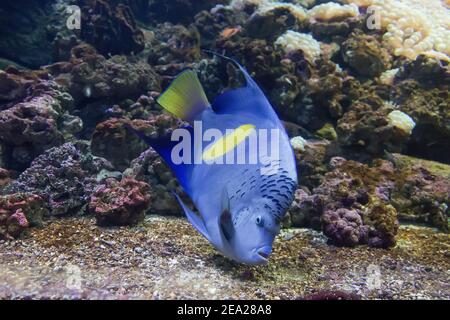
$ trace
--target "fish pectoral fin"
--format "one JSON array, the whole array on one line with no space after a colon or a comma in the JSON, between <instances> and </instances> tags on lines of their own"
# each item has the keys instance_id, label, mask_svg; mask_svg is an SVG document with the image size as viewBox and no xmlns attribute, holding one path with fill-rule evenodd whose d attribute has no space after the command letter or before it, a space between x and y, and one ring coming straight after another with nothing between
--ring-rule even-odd
<instances>
[{"instance_id":1,"label":"fish pectoral fin","mask_svg":"<svg viewBox=\"0 0 450 320\"><path fill-rule=\"evenodd\" d=\"M221 212L227 211L230 212L230 200L228 192L227 187L225 186L222 191L221 200Z\"/></svg>"},{"instance_id":2,"label":"fish pectoral fin","mask_svg":"<svg viewBox=\"0 0 450 320\"><path fill-rule=\"evenodd\" d=\"M229 240L234 236L235 230L233 224L232 217L230 209L230 201L228 195L227 189L228 188L224 187L221 198L221 212L222 212L219 219L219 223L220 229L223 235L227 241L231 241Z\"/></svg>"},{"instance_id":3,"label":"fish pectoral fin","mask_svg":"<svg viewBox=\"0 0 450 320\"><path fill-rule=\"evenodd\" d=\"M209 102L204 91L196 73L192 70L188 70L181 73L172 83L169 87L157 100L158 104L178 118L188 121L192 121L203 111L210 106Z\"/></svg>"},{"instance_id":4,"label":"fish pectoral fin","mask_svg":"<svg viewBox=\"0 0 450 320\"><path fill-rule=\"evenodd\" d=\"M225 211L221 214L219 223L220 225L220 229L225 239L229 242L233 236L234 234L234 230L231 217L231 213L227 211Z\"/></svg>"},{"instance_id":5,"label":"fish pectoral fin","mask_svg":"<svg viewBox=\"0 0 450 320\"><path fill-rule=\"evenodd\" d=\"M202 218L196 214L186 206L179 196L174 192L172 192L176 198L183 210L188 220L195 228L199 232L209 241L211 242L210 237L207 231L206 227Z\"/></svg>"}]
</instances>

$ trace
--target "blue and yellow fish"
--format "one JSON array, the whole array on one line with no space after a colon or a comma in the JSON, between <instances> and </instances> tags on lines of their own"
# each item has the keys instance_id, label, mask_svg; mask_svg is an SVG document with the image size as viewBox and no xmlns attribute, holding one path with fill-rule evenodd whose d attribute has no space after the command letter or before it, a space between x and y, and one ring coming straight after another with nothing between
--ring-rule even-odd
<instances>
[{"instance_id":1,"label":"blue and yellow fish","mask_svg":"<svg viewBox=\"0 0 450 320\"><path fill-rule=\"evenodd\" d=\"M245 77L246 86L228 91L216 98L214 103L210 104L195 72L191 70L185 71L179 75L157 101L167 111L191 124L185 128L191 136L187 141L187 147L180 151L180 143L169 138L157 140L139 134L152 147L157 151L171 168L185 191L189 195L200 214L194 213L176 196L190 223L218 250L226 256L239 262L254 265L267 263L275 237L279 233L281 221L292 201L297 184L297 178L294 154L284 127L262 91L243 67L234 60L221 56L237 65ZM250 158L261 151L262 145L258 144L258 148L252 147L250 141L267 142L266 148L277 147L277 157L270 155L266 152L257 155L257 161L252 162ZM277 136L269 141L268 134L278 132ZM173 156L176 155L188 161L180 161ZM245 158L239 157L238 149Z\"/></svg>"}]
</instances>

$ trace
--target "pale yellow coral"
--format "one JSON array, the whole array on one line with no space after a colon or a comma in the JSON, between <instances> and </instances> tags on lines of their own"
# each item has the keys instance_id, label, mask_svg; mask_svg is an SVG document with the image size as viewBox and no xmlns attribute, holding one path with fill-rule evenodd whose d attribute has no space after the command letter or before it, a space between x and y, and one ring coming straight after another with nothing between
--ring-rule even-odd
<instances>
[{"instance_id":1,"label":"pale yellow coral","mask_svg":"<svg viewBox=\"0 0 450 320\"><path fill-rule=\"evenodd\" d=\"M359 16L359 10L356 4L345 5L341 5L337 3L330 2L328 3L321 4L314 7L308 11L308 18L320 21L343 20L347 18Z\"/></svg>"},{"instance_id":2,"label":"pale yellow coral","mask_svg":"<svg viewBox=\"0 0 450 320\"><path fill-rule=\"evenodd\" d=\"M301 6L290 3L279 2L274 0L232 0L228 6L228 8L235 10L242 10L248 5L252 5L257 7L256 13L260 14L264 14L269 11L276 9L285 9L291 12L292 15L301 21L305 20L307 17L307 13L305 9Z\"/></svg>"},{"instance_id":3,"label":"pale yellow coral","mask_svg":"<svg viewBox=\"0 0 450 320\"><path fill-rule=\"evenodd\" d=\"M380 22L380 26L385 33L383 37L384 44L391 48L396 56L403 56L410 59L414 59L420 54L436 52L450 57L450 11L442 0L346 0L346 2L365 7L370 7L370 12L374 13L374 18ZM442 59L444 56L435 54L435 57Z\"/></svg>"},{"instance_id":4,"label":"pale yellow coral","mask_svg":"<svg viewBox=\"0 0 450 320\"><path fill-rule=\"evenodd\" d=\"M305 147L307 143L307 141L302 137L300 136L298 136L291 139L290 142L294 150L303 151L305 151Z\"/></svg>"},{"instance_id":5,"label":"pale yellow coral","mask_svg":"<svg viewBox=\"0 0 450 320\"><path fill-rule=\"evenodd\" d=\"M382 84L389 85L393 85L394 83L395 76L396 76L399 70L399 68L394 69L388 70L381 74L379 79Z\"/></svg>"},{"instance_id":6,"label":"pale yellow coral","mask_svg":"<svg viewBox=\"0 0 450 320\"><path fill-rule=\"evenodd\" d=\"M415 128L416 124L412 118L408 115L400 111L396 110L393 110L388 116L389 124L396 127L408 135L411 135L413 129Z\"/></svg>"},{"instance_id":7,"label":"pale yellow coral","mask_svg":"<svg viewBox=\"0 0 450 320\"><path fill-rule=\"evenodd\" d=\"M261 2L257 11L258 13L263 14L268 11L270 11L276 9L285 9L287 10L297 19L301 21L305 20L307 17L307 13L305 9L303 7L289 3L285 3L277 2L265 1L267 2Z\"/></svg>"},{"instance_id":8,"label":"pale yellow coral","mask_svg":"<svg viewBox=\"0 0 450 320\"><path fill-rule=\"evenodd\" d=\"M311 35L297 32L290 30L281 36L276 40L275 45L282 47L286 53L298 50L302 50L304 54L306 59L311 62L320 57L321 51L320 43L314 39Z\"/></svg>"}]
</instances>

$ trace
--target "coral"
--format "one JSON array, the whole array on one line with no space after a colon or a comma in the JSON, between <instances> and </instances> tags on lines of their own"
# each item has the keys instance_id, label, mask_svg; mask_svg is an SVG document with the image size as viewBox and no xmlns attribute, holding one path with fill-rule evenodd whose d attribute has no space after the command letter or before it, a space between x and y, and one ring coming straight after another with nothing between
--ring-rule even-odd
<instances>
[{"instance_id":1,"label":"coral","mask_svg":"<svg viewBox=\"0 0 450 320\"><path fill-rule=\"evenodd\" d=\"M276 5L272 4L261 7L250 17L246 25L246 31L250 37L263 39L274 40L289 30L295 30L302 29L306 20L306 12L298 9L294 10L295 6L286 3Z\"/></svg>"},{"instance_id":2,"label":"coral","mask_svg":"<svg viewBox=\"0 0 450 320\"><path fill-rule=\"evenodd\" d=\"M114 55L117 54L138 53L144 49L145 45L144 33L138 28L134 19L134 15L129 7L122 4L115 5L103 0L84 0L81 9L81 38L96 47L99 52L105 55L110 54Z\"/></svg>"},{"instance_id":3,"label":"coral","mask_svg":"<svg viewBox=\"0 0 450 320\"><path fill-rule=\"evenodd\" d=\"M93 47L83 44L73 48L71 62L56 64L48 67L50 72L56 77L55 80L65 86L73 97L77 106L89 99L89 101L101 100L107 103L112 103L131 98L138 98L140 95L149 91L161 91L160 86L160 78L156 73L149 65L142 61L136 61L132 58L128 58L125 56L114 56L108 59L97 53Z\"/></svg>"},{"instance_id":4,"label":"coral","mask_svg":"<svg viewBox=\"0 0 450 320\"><path fill-rule=\"evenodd\" d=\"M399 71L393 93L394 99L399 106L399 110L409 115L414 121L416 125L408 147L408 153L417 156L423 157L429 159L450 163L450 157L448 151L450 147L450 126L448 125L450 120L450 112L449 103L450 99L449 92L450 73L446 72L444 67L440 65L438 61L420 56L416 61L406 65Z\"/></svg>"},{"instance_id":5,"label":"coral","mask_svg":"<svg viewBox=\"0 0 450 320\"><path fill-rule=\"evenodd\" d=\"M305 145L307 142L303 137L299 136L298 136L291 139L290 142L294 150L303 151L305 151Z\"/></svg>"},{"instance_id":6,"label":"coral","mask_svg":"<svg viewBox=\"0 0 450 320\"><path fill-rule=\"evenodd\" d=\"M318 199L311 196L308 192L300 188L295 191L294 200L289 209L287 214L290 218L291 224L292 227L303 228L311 228L317 230L321 230L321 212L317 209L321 205L317 203Z\"/></svg>"},{"instance_id":7,"label":"coral","mask_svg":"<svg viewBox=\"0 0 450 320\"><path fill-rule=\"evenodd\" d=\"M392 59L387 50L383 48L378 40L375 36L363 34L359 32L354 32L342 45L342 53L344 61L360 75L370 77L376 77L381 75L385 71L391 67L391 61Z\"/></svg>"},{"instance_id":8,"label":"coral","mask_svg":"<svg viewBox=\"0 0 450 320\"><path fill-rule=\"evenodd\" d=\"M401 130L406 135L411 135L412 131L416 125L412 118L406 114L398 110L395 110L388 114L389 124L390 125L395 127Z\"/></svg>"},{"instance_id":9,"label":"coral","mask_svg":"<svg viewBox=\"0 0 450 320\"><path fill-rule=\"evenodd\" d=\"M43 200L38 196L33 194L19 193L10 195L0 196L0 238L17 238L26 229L31 226L37 226L41 225L43 216L47 213Z\"/></svg>"},{"instance_id":10,"label":"coral","mask_svg":"<svg viewBox=\"0 0 450 320\"><path fill-rule=\"evenodd\" d=\"M9 171L3 168L0 168L0 188L4 187L4 186L9 184L11 181L11 175Z\"/></svg>"},{"instance_id":11,"label":"coral","mask_svg":"<svg viewBox=\"0 0 450 320\"><path fill-rule=\"evenodd\" d=\"M336 43L340 43L341 39L345 39L356 29L363 28L361 27L362 19L358 18L352 18L346 19L342 21L319 21L311 20L309 23L309 28L311 32L315 39L326 42Z\"/></svg>"},{"instance_id":12,"label":"coral","mask_svg":"<svg viewBox=\"0 0 450 320\"><path fill-rule=\"evenodd\" d=\"M302 7L301 6L289 3L278 2L274 1L262 1L259 5L257 10L256 13L264 14L270 11L275 10L286 10L290 12L297 20L301 21L306 20L307 16L307 14L306 10Z\"/></svg>"},{"instance_id":13,"label":"coral","mask_svg":"<svg viewBox=\"0 0 450 320\"><path fill-rule=\"evenodd\" d=\"M334 127L331 123L326 123L322 128L317 131L316 130L316 135L322 138L332 141L337 140L337 134Z\"/></svg>"},{"instance_id":14,"label":"coral","mask_svg":"<svg viewBox=\"0 0 450 320\"><path fill-rule=\"evenodd\" d=\"M189 63L192 63L200 58L200 33L194 28L190 27L188 28L181 25L173 25L170 23L165 23L158 25L154 33L154 37L150 42L151 47L148 56L148 62L155 67L159 74L172 76L176 76L181 70L187 67Z\"/></svg>"},{"instance_id":15,"label":"coral","mask_svg":"<svg viewBox=\"0 0 450 320\"><path fill-rule=\"evenodd\" d=\"M341 5L337 3L329 2L328 3L320 4L314 7L308 11L308 18L318 21L341 21L351 17L355 17L359 15L359 11L357 6L353 4L349 5Z\"/></svg>"},{"instance_id":16,"label":"coral","mask_svg":"<svg viewBox=\"0 0 450 320\"><path fill-rule=\"evenodd\" d=\"M279 50L263 39L253 39L241 34L237 34L227 39L218 39L216 43L217 50L225 52L227 55L232 56L239 60L248 69L260 86L269 92L277 86L277 82L285 84L291 79L290 74L293 70L294 64L282 64L284 54L282 50ZM239 82L233 82L229 79L230 84L239 84Z\"/></svg>"},{"instance_id":17,"label":"coral","mask_svg":"<svg viewBox=\"0 0 450 320\"><path fill-rule=\"evenodd\" d=\"M426 53L433 50L441 53L445 55L450 55L450 33L449 28L450 14L443 1L437 0L363 0L347 0L348 3L354 3L359 6L368 7L370 6L377 15L380 20L380 27L384 30L383 42L393 50L396 56L403 56L409 59L414 60L419 54Z\"/></svg>"},{"instance_id":18,"label":"coral","mask_svg":"<svg viewBox=\"0 0 450 320\"><path fill-rule=\"evenodd\" d=\"M360 211L344 208L340 208L336 210L326 210L322 216L323 230L325 235L331 239L332 239L333 243L339 246L354 246L361 244L367 243L369 228L363 224L363 222Z\"/></svg>"},{"instance_id":19,"label":"coral","mask_svg":"<svg viewBox=\"0 0 450 320\"><path fill-rule=\"evenodd\" d=\"M248 15L246 12L242 11L235 12L229 8L223 6L219 6L212 11L202 11L196 15L194 24L201 36L201 45L205 48L212 48L218 36L223 38L225 34L228 38L230 35L230 30L238 31L243 31L243 28L239 25L244 25L248 19ZM229 30L228 32L224 33L225 30Z\"/></svg>"},{"instance_id":20,"label":"coral","mask_svg":"<svg viewBox=\"0 0 450 320\"><path fill-rule=\"evenodd\" d=\"M424 87L441 87L450 84L450 64L443 63L438 59L424 55L420 55L413 61L408 61L399 68L396 77L399 82L403 80L414 80Z\"/></svg>"},{"instance_id":21,"label":"coral","mask_svg":"<svg viewBox=\"0 0 450 320\"><path fill-rule=\"evenodd\" d=\"M229 5L228 7L232 9L237 11L241 11L245 10L249 6L257 8L261 5L267 2L267 0L232 0Z\"/></svg>"},{"instance_id":22,"label":"coral","mask_svg":"<svg viewBox=\"0 0 450 320\"><path fill-rule=\"evenodd\" d=\"M319 186L315 187L311 194L304 191L297 191L291 215L291 221L300 216L302 225L314 225L317 229L320 225L324 233L332 243L341 246L353 246L365 244L375 247L390 247L395 245L395 237L398 230L397 211L390 203L390 195L395 187L394 183L388 178L395 173L392 164L386 161L379 161L371 167L355 162L336 157L331 159L330 166L331 171L325 174Z\"/></svg>"},{"instance_id":23,"label":"coral","mask_svg":"<svg viewBox=\"0 0 450 320\"><path fill-rule=\"evenodd\" d=\"M45 202L45 207L50 210L49 214L57 216L83 212L84 208L88 201L96 182L96 176L103 169L112 169L112 166L106 160L94 157L90 154L89 145L85 142L78 142L74 144L68 143L61 146L50 149L33 161L30 167L21 174L18 179L12 182L6 189L8 193L24 192L39 195Z\"/></svg>"},{"instance_id":24,"label":"coral","mask_svg":"<svg viewBox=\"0 0 450 320\"><path fill-rule=\"evenodd\" d=\"M22 93L15 98L20 98L18 103L12 102L4 106L5 110L0 113L0 140L12 150L7 159L8 167L17 170L23 170L35 157L39 155L47 149L51 147L60 145L66 140L73 138L73 135L81 131L82 123L80 119L69 115L68 112L72 107L73 101L72 97L60 86L50 80L36 78L31 80L24 76L22 81L25 82L23 89L27 92L24 98ZM23 77L19 73L18 77Z\"/></svg>"},{"instance_id":25,"label":"coral","mask_svg":"<svg viewBox=\"0 0 450 320\"><path fill-rule=\"evenodd\" d=\"M117 226L130 225L135 225L144 220L145 214L148 209L152 199L150 186L147 183L130 179L125 179L119 182L113 179L108 179L105 184L96 188L91 198L89 205L89 211L95 215L97 224L104 226L119 225Z\"/></svg>"},{"instance_id":26,"label":"coral","mask_svg":"<svg viewBox=\"0 0 450 320\"><path fill-rule=\"evenodd\" d=\"M304 146L304 150L294 150L296 158L298 176L300 177L300 184L307 187L311 190L319 186L322 182L325 174L328 170L326 165L329 159L328 150L330 147L330 142L326 141L308 141Z\"/></svg>"},{"instance_id":27,"label":"coral","mask_svg":"<svg viewBox=\"0 0 450 320\"><path fill-rule=\"evenodd\" d=\"M314 63L315 60L320 57L321 52L320 43L315 40L311 35L299 33L294 31L289 30L285 34L281 36L276 40L275 44L281 46L284 50L287 53L298 50L300 50L304 53L305 57L309 62Z\"/></svg>"},{"instance_id":28,"label":"coral","mask_svg":"<svg viewBox=\"0 0 450 320\"><path fill-rule=\"evenodd\" d=\"M394 68L396 69L392 69L384 71L380 76L379 79L382 84L390 86L394 85L395 78L399 71L399 68Z\"/></svg>"},{"instance_id":29,"label":"coral","mask_svg":"<svg viewBox=\"0 0 450 320\"><path fill-rule=\"evenodd\" d=\"M176 192L181 195L182 198L185 203L190 203L190 199L184 193L178 182L169 168L154 150L150 148L133 161L128 169L124 173L124 177L130 178L147 182L150 186L155 200L151 202L149 211L164 215L177 215L182 214L179 205L172 192Z\"/></svg>"},{"instance_id":30,"label":"coral","mask_svg":"<svg viewBox=\"0 0 450 320\"><path fill-rule=\"evenodd\" d=\"M40 81L42 79L39 77L46 78L47 74L42 72L27 72L21 71L14 67L10 66L4 70L6 71L0 70L0 104L16 102L26 97L31 87Z\"/></svg>"},{"instance_id":31,"label":"coral","mask_svg":"<svg viewBox=\"0 0 450 320\"><path fill-rule=\"evenodd\" d=\"M420 160L416 158L395 154L393 154L393 160L397 168L395 180L396 186L392 194L392 203L397 209L399 213L399 217L402 221L422 223L436 227L443 231L449 231L448 219L450 215L449 205L450 203L450 167L447 165L430 161Z\"/></svg>"},{"instance_id":32,"label":"coral","mask_svg":"<svg viewBox=\"0 0 450 320\"><path fill-rule=\"evenodd\" d=\"M398 152L405 148L405 146L409 139L411 134L412 123L408 121L407 128L403 125L407 123L402 120L401 126L388 115L394 112L392 105L384 102L378 97L373 97L364 101L359 101L355 102L338 122L337 130L339 143L345 147L350 147L354 149L362 149L366 152L373 155L381 155L386 150L394 152ZM394 116L399 113L395 112ZM405 119L403 115L401 119Z\"/></svg>"},{"instance_id":33,"label":"coral","mask_svg":"<svg viewBox=\"0 0 450 320\"><path fill-rule=\"evenodd\" d=\"M133 133L128 130L125 126L130 125L136 129L146 134L155 138L167 135L169 131L177 126L177 120L170 116L163 114L161 115L153 116L147 120L130 120L113 118L98 124L93 134L91 142L91 146L93 154L106 158L119 170L124 170L129 166L131 161L138 157L144 151L148 148L148 145Z\"/></svg>"},{"instance_id":34,"label":"coral","mask_svg":"<svg viewBox=\"0 0 450 320\"><path fill-rule=\"evenodd\" d=\"M395 236L398 230L397 211L389 202L389 195L393 188L393 184L385 177L394 171L390 164L382 162L371 168L355 162L332 159L334 163L334 170L325 176L325 182L313 191L321 195L327 195L324 199L325 204L322 219L324 233L336 244L350 246L367 243L371 246L378 247L389 247L395 245Z\"/></svg>"},{"instance_id":35,"label":"coral","mask_svg":"<svg viewBox=\"0 0 450 320\"><path fill-rule=\"evenodd\" d=\"M328 123L335 123L336 119L341 118L350 104L358 99L364 90L359 82L354 78L349 76L341 70L339 66L327 59L323 58L316 61L316 67L312 68L307 68L308 72L308 76L304 81L301 93L289 108L279 110L283 117L290 119L295 119L294 121L300 125L313 132L321 129Z\"/></svg>"},{"instance_id":36,"label":"coral","mask_svg":"<svg viewBox=\"0 0 450 320\"><path fill-rule=\"evenodd\" d=\"M379 199L371 200L368 209L363 217L364 219L364 224L371 226L369 229L369 246L376 247L388 247L393 246L396 242L395 238L398 231L398 214L395 207L386 203Z\"/></svg>"}]
</instances>

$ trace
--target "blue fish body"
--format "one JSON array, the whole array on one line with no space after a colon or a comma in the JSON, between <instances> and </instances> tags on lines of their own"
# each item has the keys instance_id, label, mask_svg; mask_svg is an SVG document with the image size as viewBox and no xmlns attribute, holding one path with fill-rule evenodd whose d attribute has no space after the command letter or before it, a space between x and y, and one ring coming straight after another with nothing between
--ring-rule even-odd
<instances>
[{"instance_id":1,"label":"blue fish body","mask_svg":"<svg viewBox=\"0 0 450 320\"><path fill-rule=\"evenodd\" d=\"M183 188L192 200L200 215L195 214L176 196L188 219L194 227L220 251L226 256L239 262L253 265L266 263L271 252L274 239L279 232L281 221L292 201L297 184L297 177L294 154L284 127L264 94L243 67L235 62L244 74L247 83L244 87L226 92L217 98L210 107L202 94L194 95L203 97L190 104L193 112L182 115L176 110L172 109L168 99L157 100L163 107L177 115L193 123L201 124L201 128L196 131L192 126L185 128L190 131L193 137L190 145L192 157L191 163L174 164L172 152L176 142L165 140L154 140L143 137L163 158L173 170ZM251 125L254 129L246 139L254 138L259 142L264 128L269 135L274 130L279 133L268 145L278 146L278 156L274 157L267 152L258 155L258 162L246 161L239 163L237 154L230 157L235 161L220 163L193 163L194 159L218 141L206 141L194 139L200 134L202 138L211 128L225 136L234 129ZM239 144L247 157L256 150L244 141ZM185 95L189 98L193 89L189 88ZM177 95L181 90L174 80L173 86L177 86ZM261 141L268 141L265 135ZM231 155L231 150L224 155Z\"/></svg>"}]
</instances>

